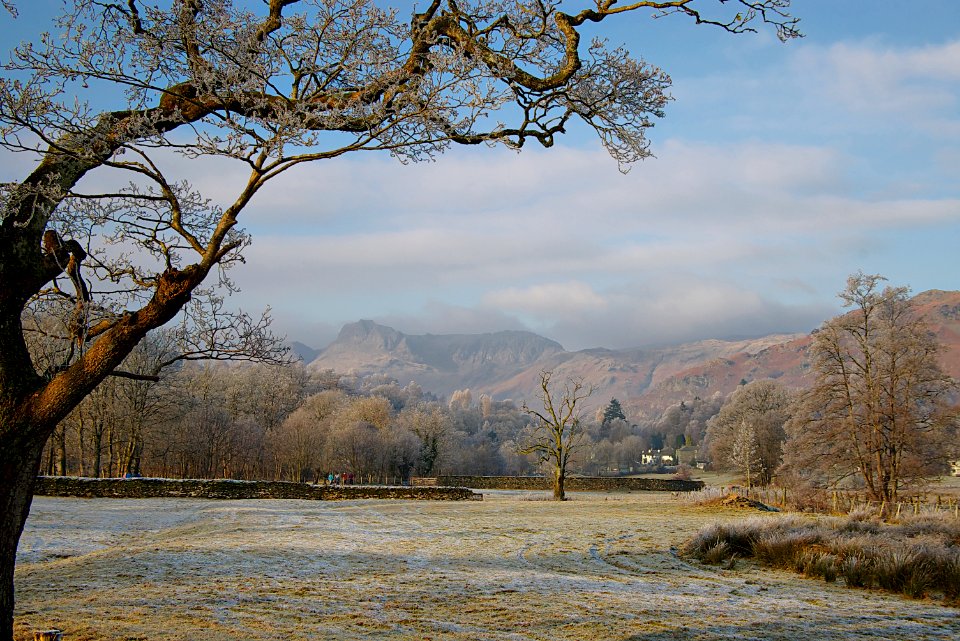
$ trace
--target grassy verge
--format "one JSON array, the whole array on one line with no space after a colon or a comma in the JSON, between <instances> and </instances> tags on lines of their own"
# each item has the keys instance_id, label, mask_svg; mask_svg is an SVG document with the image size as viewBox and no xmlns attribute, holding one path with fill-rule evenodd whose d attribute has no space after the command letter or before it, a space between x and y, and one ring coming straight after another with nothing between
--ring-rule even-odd
<instances>
[{"instance_id":1,"label":"grassy verge","mask_svg":"<svg viewBox=\"0 0 960 641\"><path fill-rule=\"evenodd\" d=\"M947 514L935 515L909 516L897 523L887 524L856 515L814 519L798 516L786 516L782 518L753 518L738 522L714 525L703 529L685 544L683 554L711 564L733 564L739 558L750 558L767 567L793 570L811 577L819 577L829 582L843 580L848 587L875 588L916 598L939 595L948 603L960 606L960 521Z\"/></svg>"}]
</instances>

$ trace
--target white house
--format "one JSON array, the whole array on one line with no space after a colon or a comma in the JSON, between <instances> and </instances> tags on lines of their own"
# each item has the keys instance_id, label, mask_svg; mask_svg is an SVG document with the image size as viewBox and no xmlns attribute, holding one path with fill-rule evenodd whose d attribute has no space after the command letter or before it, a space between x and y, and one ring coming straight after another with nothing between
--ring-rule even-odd
<instances>
[{"instance_id":1,"label":"white house","mask_svg":"<svg viewBox=\"0 0 960 641\"><path fill-rule=\"evenodd\" d=\"M660 450L653 450L651 449L641 454L641 463L644 465L673 465L676 461L673 450L668 449Z\"/></svg>"}]
</instances>

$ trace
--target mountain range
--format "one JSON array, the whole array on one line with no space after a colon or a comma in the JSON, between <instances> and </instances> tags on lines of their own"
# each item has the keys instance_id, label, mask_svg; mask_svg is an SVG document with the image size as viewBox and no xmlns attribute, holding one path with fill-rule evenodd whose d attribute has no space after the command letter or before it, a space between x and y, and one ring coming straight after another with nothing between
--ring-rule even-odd
<instances>
[{"instance_id":1,"label":"mountain range","mask_svg":"<svg viewBox=\"0 0 960 641\"><path fill-rule=\"evenodd\" d=\"M469 388L476 399L482 394L518 401L535 398L541 370L553 371L555 381L578 376L598 389L591 399L593 407L603 405L611 398L619 399L632 418L654 417L671 404L697 397L706 398L714 394L728 395L742 382L774 377L790 388L804 388L809 367L807 353L812 341L811 334L777 334L746 340L707 340L656 348L566 350L558 343L528 331L506 331L482 334L409 335L366 319L343 326L336 340L322 350L313 350L300 342L291 345L311 370L361 374L383 374L396 379L403 385L411 381L443 398L457 390ZM914 296L914 308L924 317L945 348L940 360L947 373L960 380L960 292L932 290Z\"/></svg>"}]
</instances>

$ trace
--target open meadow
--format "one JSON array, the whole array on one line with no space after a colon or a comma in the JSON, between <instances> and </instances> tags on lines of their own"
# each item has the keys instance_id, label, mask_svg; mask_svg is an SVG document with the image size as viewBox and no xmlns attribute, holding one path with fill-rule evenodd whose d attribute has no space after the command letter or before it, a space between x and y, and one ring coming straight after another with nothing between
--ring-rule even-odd
<instances>
[{"instance_id":1,"label":"open meadow","mask_svg":"<svg viewBox=\"0 0 960 641\"><path fill-rule=\"evenodd\" d=\"M17 574L17 630L25 639L32 628L61 628L67 640L307 639L366 640L530 640L637 641L661 639L874 639L960 639L960 611L931 600L920 601L826 583L741 562L732 570L686 562L675 549L704 525L747 517L744 511L692 506L666 493L574 493L566 503L538 500L542 494L485 490L483 502L383 501L220 501L185 499L93 499L37 498L20 545Z\"/></svg>"}]
</instances>

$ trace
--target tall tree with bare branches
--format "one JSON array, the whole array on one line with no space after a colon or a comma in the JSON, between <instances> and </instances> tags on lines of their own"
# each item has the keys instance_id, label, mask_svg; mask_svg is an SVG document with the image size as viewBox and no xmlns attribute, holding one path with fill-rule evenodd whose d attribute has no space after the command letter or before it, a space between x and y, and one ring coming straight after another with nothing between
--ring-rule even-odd
<instances>
[{"instance_id":1,"label":"tall tree with bare branches","mask_svg":"<svg viewBox=\"0 0 960 641\"><path fill-rule=\"evenodd\" d=\"M581 447L585 433L582 422L583 402L595 391L595 387L586 385L581 378L568 381L558 390L551 386L552 372L542 371L540 375L540 390L537 397L543 410L529 407L525 401L521 409L536 419L532 430L520 448L521 453L536 455L540 462L548 465L553 474L553 496L555 500L564 500L567 469L573 454Z\"/></svg>"},{"instance_id":2,"label":"tall tree with bare branches","mask_svg":"<svg viewBox=\"0 0 960 641\"><path fill-rule=\"evenodd\" d=\"M840 297L851 312L827 321L815 334L811 352L815 385L805 393L787 427L788 436L784 456L786 473L831 485L852 477L863 484L870 498L889 507L897 501L901 490L913 486L942 467L956 433L956 416L947 403L954 382L939 368L939 342L911 306L908 287L883 287L884 277L860 272L850 277Z\"/></svg>"},{"instance_id":3,"label":"tall tree with bare branches","mask_svg":"<svg viewBox=\"0 0 960 641\"><path fill-rule=\"evenodd\" d=\"M240 214L269 180L299 165L361 151L381 151L409 161L430 158L455 144L501 143L518 148L532 141L549 148L575 118L593 129L618 163L625 165L650 155L645 132L667 103L668 76L656 67L599 41L581 43L581 27L640 9L687 18L741 34L767 22L785 39L798 35L787 0L701 0L639 1L620 6L614 0L597 0L570 14L555 0L433 0L408 17L370 0L263 0L257 3L228 0L68 0L53 29L14 47L0 65L0 145L23 156L24 177L0 191L0 640L11 639L15 550L27 516L43 446L61 419L117 367L146 333L190 311L190 301L215 300L214 287L232 288L228 269L240 261L250 238L239 226ZM68 345L57 362L38 367L24 343L23 315L36 304L57 304L66 311L63 332ZM229 200L214 202L176 172L178 155L188 160L211 158L238 164L247 175ZM16 0L3 0L5 10L16 13Z\"/></svg>"}]
</instances>

